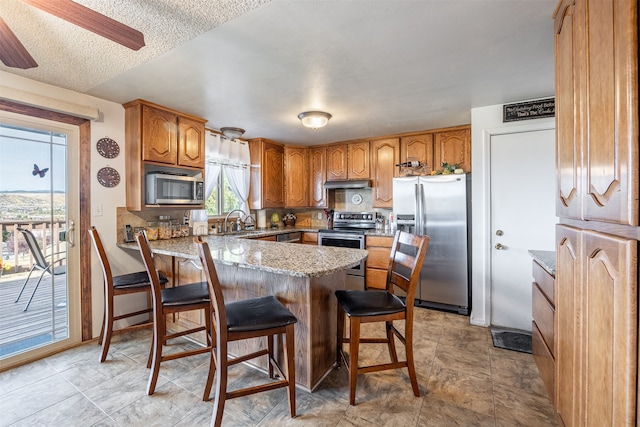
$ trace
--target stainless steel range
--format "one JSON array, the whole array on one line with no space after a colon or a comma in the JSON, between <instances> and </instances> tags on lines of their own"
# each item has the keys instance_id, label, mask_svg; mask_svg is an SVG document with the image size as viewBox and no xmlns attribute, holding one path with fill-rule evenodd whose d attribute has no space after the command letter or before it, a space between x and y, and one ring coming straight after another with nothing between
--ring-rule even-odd
<instances>
[{"instance_id":1,"label":"stainless steel range","mask_svg":"<svg viewBox=\"0 0 640 427\"><path fill-rule=\"evenodd\" d=\"M376 212L334 212L333 217L333 229L320 230L318 236L318 245L361 249L365 249L365 232L369 230L375 230L375 224L377 216ZM359 265L347 270L347 275L346 288L364 290L365 288L365 263L363 260Z\"/></svg>"}]
</instances>

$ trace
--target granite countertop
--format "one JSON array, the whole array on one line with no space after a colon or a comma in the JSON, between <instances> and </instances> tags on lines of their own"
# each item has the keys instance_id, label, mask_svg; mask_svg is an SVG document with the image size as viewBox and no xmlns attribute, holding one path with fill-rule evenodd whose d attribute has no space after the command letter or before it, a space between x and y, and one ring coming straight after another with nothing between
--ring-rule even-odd
<instances>
[{"instance_id":1,"label":"granite countertop","mask_svg":"<svg viewBox=\"0 0 640 427\"><path fill-rule=\"evenodd\" d=\"M528 250L529 253L533 258L536 261L550 274L555 277L556 271L556 252L554 251Z\"/></svg>"},{"instance_id":2,"label":"granite countertop","mask_svg":"<svg viewBox=\"0 0 640 427\"><path fill-rule=\"evenodd\" d=\"M266 241L250 239L268 235L306 230L291 228L282 228L275 230L255 231L248 233L239 233L235 235L218 236L214 235L202 236L209 245L213 260L219 263L298 277L317 277L330 274L356 266L368 257L368 252L364 250ZM192 259L199 261L194 242L192 236L172 239L151 241L150 245L153 253ZM120 243L116 245L124 249L139 250L136 243ZM308 229L307 231L319 231Z\"/></svg>"}]
</instances>

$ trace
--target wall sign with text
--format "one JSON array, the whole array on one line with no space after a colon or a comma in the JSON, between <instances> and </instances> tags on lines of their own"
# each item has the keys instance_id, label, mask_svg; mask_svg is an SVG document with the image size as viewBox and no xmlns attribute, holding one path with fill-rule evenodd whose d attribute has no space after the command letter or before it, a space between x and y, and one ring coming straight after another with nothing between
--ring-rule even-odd
<instances>
[{"instance_id":1,"label":"wall sign with text","mask_svg":"<svg viewBox=\"0 0 640 427\"><path fill-rule=\"evenodd\" d=\"M507 122L523 120L537 119L551 117L555 117L555 98L549 98L545 99L519 103L507 104L503 105L503 122Z\"/></svg>"}]
</instances>

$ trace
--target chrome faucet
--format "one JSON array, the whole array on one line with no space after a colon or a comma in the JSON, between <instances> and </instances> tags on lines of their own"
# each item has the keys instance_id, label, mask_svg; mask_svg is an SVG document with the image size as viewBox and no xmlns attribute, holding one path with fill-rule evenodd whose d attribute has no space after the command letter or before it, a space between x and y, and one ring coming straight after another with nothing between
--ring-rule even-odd
<instances>
[{"instance_id":1,"label":"chrome faucet","mask_svg":"<svg viewBox=\"0 0 640 427\"><path fill-rule=\"evenodd\" d=\"M231 214L235 212L239 212L243 214L245 218L247 215L243 210L239 209L234 209L227 214L224 221L224 233L228 232L228 228L227 223L229 218ZM238 217L237 226L236 232L237 231L241 231L241 222L240 217Z\"/></svg>"}]
</instances>

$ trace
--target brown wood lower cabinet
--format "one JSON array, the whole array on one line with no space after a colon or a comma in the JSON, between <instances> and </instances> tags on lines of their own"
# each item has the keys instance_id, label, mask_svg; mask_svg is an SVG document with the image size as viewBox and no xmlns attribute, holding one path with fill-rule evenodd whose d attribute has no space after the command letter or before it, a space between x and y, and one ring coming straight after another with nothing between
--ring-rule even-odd
<instances>
[{"instance_id":1,"label":"brown wood lower cabinet","mask_svg":"<svg viewBox=\"0 0 640 427\"><path fill-rule=\"evenodd\" d=\"M533 261L533 273L534 281L532 285L532 312L533 316L532 329L532 347L534 359L550 398L552 402L555 401L555 357L554 352L555 330L555 307L553 303L554 287L555 278L545 270L535 261Z\"/></svg>"},{"instance_id":2,"label":"brown wood lower cabinet","mask_svg":"<svg viewBox=\"0 0 640 427\"><path fill-rule=\"evenodd\" d=\"M368 252L368 257L366 263L366 289L385 289L386 285L387 273L391 251L391 247L393 243L393 237L387 236L366 236L365 241L365 247Z\"/></svg>"},{"instance_id":3,"label":"brown wood lower cabinet","mask_svg":"<svg viewBox=\"0 0 640 427\"><path fill-rule=\"evenodd\" d=\"M303 232L302 237L301 243L305 244L316 245L318 244L318 233L312 232Z\"/></svg>"},{"instance_id":4,"label":"brown wood lower cabinet","mask_svg":"<svg viewBox=\"0 0 640 427\"><path fill-rule=\"evenodd\" d=\"M564 426L623 426L636 425L637 417L638 314L637 263L638 241L621 237L559 225L557 231L556 309L557 313L556 344L556 408L559 421Z\"/></svg>"}]
</instances>

